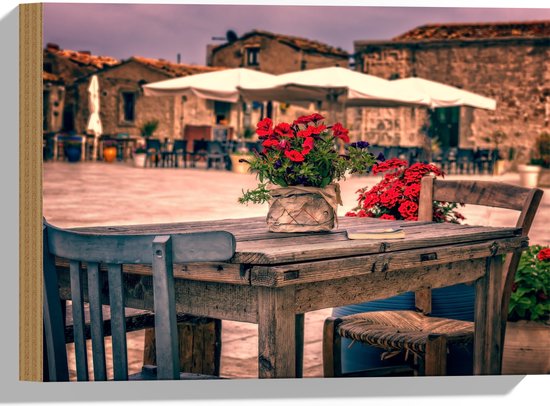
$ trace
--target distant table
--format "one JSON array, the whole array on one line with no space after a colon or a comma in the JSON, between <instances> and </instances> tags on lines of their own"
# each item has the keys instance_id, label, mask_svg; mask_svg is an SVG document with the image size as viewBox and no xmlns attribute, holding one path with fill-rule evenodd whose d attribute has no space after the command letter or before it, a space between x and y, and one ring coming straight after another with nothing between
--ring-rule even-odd
<instances>
[{"instance_id":1,"label":"distant table","mask_svg":"<svg viewBox=\"0 0 550 406\"><path fill-rule=\"evenodd\" d=\"M191 231L225 230L234 234L237 241L237 252L230 262L182 265L174 267L177 311L191 314L258 324L259 344L258 361L260 378L289 378L302 376L304 313L320 309L346 305L384 298L425 287L435 288L468 282L476 281L476 299L474 353L474 374L499 374L502 356L500 322L493 322L500 319L500 288L502 274L502 254L526 248L528 242L527 237L521 237L521 229L484 227L442 223L407 222L345 217L339 219L340 228L332 232L291 234L267 232L264 218L254 218L184 223L82 228L88 232L119 234L133 233L162 234ZM124 266L127 307L153 310L151 270L144 265ZM344 231L360 232L367 229L400 226L405 230L406 238L401 240L348 240ZM60 271L62 294L68 299L68 272Z\"/></svg>"}]
</instances>

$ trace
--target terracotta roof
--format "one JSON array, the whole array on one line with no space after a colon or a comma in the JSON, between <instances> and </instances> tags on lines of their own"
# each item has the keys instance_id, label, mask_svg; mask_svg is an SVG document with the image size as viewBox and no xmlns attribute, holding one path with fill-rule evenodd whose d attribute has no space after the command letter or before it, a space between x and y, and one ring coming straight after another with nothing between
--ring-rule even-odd
<instances>
[{"instance_id":1,"label":"terracotta roof","mask_svg":"<svg viewBox=\"0 0 550 406\"><path fill-rule=\"evenodd\" d=\"M88 52L68 50L66 49L58 49L54 47L47 47L45 51L52 53L58 56L66 58L78 64L83 65L90 66L97 69L101 69L107 66L112 66L120 63L120 61L115 58L108 56L99 56L93 55Z\"/></svg>"},{"instance_id":2,"label":"terracotta roof","mask_svg":"<svg viewBox=\"0 0 550 406\"><path fill-rule=\"evenodd\" d=\"M53 74L48 72L43 71L42 74L42 78L44 82L59 83L63 83L63 79L58 75Z\"/></svg>"},{"instance_id":3,"label":"terracotta roof","mask_svg":"<svg viewBox=\"0 0 550 406\"><path fill-rule=\"evenodd\" d=\"M550 21L532 21L528 22L513 22L491 23L468 23L446 24L430 24L417 27L392 39L394 41L436 40L501 38L520 37L550 37Z\"/></svg>"},{"instance_id":4,"label":"terracotta roof","mask_svg":"<svg viewBox=\"0 0 550 406\"><path fill-rule=\"evenodd\" d=\"M324 54L330 54L347 58L350 54L348 52L340 48L331 46L321 42L300 37L272 33L267 31L259 30L253 30L253 31L246 33L237 40L242 40L256 35L265 36L276 40L291 46L297 49L303 50L307 52L312 52ZM222 48L230 44L231 43L225 43L215 48L215 50Z\"/></svg>"},{"instance_id":5,"label":"terracotta roof","mask_svg":"<svg viewBox=\"0 0 550 406\"><path fill-rule=\"evenodd\" d=\"M137 56L133 56L128 61L135 61L162 71L173 77L179 77L208 72L224 69L223 67L211 67L199 65L177 64L161 59L148 58Z\"/></svg>"}]
</instances>

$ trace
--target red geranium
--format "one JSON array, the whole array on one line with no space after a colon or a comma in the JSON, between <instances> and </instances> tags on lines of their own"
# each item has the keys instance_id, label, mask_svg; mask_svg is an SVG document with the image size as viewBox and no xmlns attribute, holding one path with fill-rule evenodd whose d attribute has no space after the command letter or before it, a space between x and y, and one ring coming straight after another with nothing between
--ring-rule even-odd
<instances>
[{"instance_id":1,"label":"red geranium","mask_svg":"<svg viewBox=\"0 0 550 406\"><path fill-rule=\"evenodd\" d=\"M389 220L396 220L396 219L393 215L387 214L383 214L380 218L380 219Z\"/></svg>"},{"instance_id":2,"label":"red geranium","mask_svg":"<svg viewBox=\"0 0 550 406\"><path fill-rule=\"evenodd\" d=\"M415 163L409 167L407 162L396 158L373 165L373 174L386 172L380 182L369 189L365 188L358 190L358 205L352 212L345 214L361 217L372 217L414 221L418 220L418 208L420 192L420 181L422 177L430 173L439 176L443 176L443 172L433 164ZM457 203L434 202L433 209L433 221L438 222L450 222L457 223L465 217L456 211Z\"/></svg>"},{"instance_id":3,"label":"red geranium","mask_svg":"<svg viewBox=\"0 0 550 406\"><path fill-rule=\"evenodd\" d=\"M264 118L264 119L258 122L257 125L256 133L258 134L259 138L265 138L271 136L273 132L273 123L271 119L269 118Z\"/></svg>"},{"instance_id":4,"label":"red geranium","mask_svg":"<svg viewBox=\"0 0 550 406\"><path fill-rule=\"evenodd\" d=\"M313 149L314 145L314 139L311 137L307 137L304 141L302 145L302 153L304 156L306 155Z\"/></svg>"},{"instance_id":5,"label":"red geranium","mask_svg":"<svg viewBox=\"0 0 550 406\"><path fill-rule=\"evenodd\" d=\"M543 248L545 249L541 249L537 255L537 259L540 261L549 261L550 259L550 248Z\"/></svg>"}]
</instances>

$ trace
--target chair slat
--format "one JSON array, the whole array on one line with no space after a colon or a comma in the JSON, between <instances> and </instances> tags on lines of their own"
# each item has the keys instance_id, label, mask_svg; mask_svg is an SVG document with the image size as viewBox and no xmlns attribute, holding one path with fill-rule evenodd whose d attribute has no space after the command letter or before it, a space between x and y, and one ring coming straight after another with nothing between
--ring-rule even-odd
<instances>
[{"instance_id":1,"label":"chair slat","mask_svg":"<svg viewBox=\"0 0 550 406\"><path fill-rule=\"evenodd\" d=\"M91 331L92 346L94 381L103 381L107 380L105 356L105 346L104 341L103 320L101 294L101 283L98 263L87 263L88 285L88 291Z\"/></svg>"},{"instance_id":2,"label":"chair slat","mask_svg":"<svg viewBox=\"0 0 550 406\"><path fill-rule=\"evenodd\" d=\"M125 317L124 308L125 302L124 297L123 280L122 265L108 264L109 299L111 310L112 343L114 380L128 380L127 351Z\"/></svg>"},{"instance_id":3,"label":"chair slat","mask_svg":"<svg viewBox=\"0 0 550 406\"><path fill-rule=\"evenodd\" d=\"M162 348L163 352L157 353L157 378L163 380L178 380L180 375L179 366L178 332L176 322L175 299L172 260L172 242L170 237L165 236L155 238L152 245L153 267L154 304L155 316L155 335L157 348Z\"/></svg>"},{"instance_id":4,"label":"chair slat","mask_svg":"<svg viewBox=\"0 0 550 406\"><path fill-rule=\"evenodd\" d=\"M74 328L74 339L76 364L77 378L80 381L89 381L86 340L84 330L85 327L83 290L80 265L80 261L71 260L69 264L70 266L70 279L71 289L72 309Z\"/></svg>"},{"instance_id":5,"label":"chair slat","mask_svg":"<svg viewBox=\"0 0 550 406\"><path fill-rule=\"evenodd\" d=\"M58 290L58 281L54 258L45 248L43 254L44 295L44 308L43 312L45 341L45 351L47 355L48 371L48 376L50 381L68 381L69 377L65 341L63 333L63 318L60 300ZM47 229L43 225L43 246L47 248Z\"/></svg>"}]
</instances>

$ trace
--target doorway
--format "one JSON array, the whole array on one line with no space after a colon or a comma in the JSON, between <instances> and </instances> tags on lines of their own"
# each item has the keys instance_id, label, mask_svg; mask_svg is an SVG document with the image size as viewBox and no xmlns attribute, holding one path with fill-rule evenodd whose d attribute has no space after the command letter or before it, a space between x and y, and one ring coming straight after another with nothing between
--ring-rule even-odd
<instances>
[{"instance_id":1,"label":"doorway","mask_svg":"<svg viewBox=\"0 0 550 406\"><path fill-rule=\"evenodd\" d=\"M430 121L430 137L437 139L442 149L446 149L460 146L459 145L459 129L460 107L448 107L444 108L437 108L429 111Z\"/></svg>"}]
</instances>

